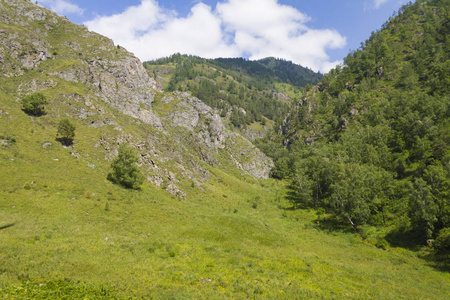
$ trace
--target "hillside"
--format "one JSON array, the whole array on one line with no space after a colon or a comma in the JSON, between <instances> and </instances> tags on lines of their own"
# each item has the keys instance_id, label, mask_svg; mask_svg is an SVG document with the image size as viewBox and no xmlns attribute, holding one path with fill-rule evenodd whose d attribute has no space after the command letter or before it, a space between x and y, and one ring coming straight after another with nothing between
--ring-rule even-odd
<instances>
[{"instance_id":1,"label":"hillside","mask_svg":"<svg viewBox=\"0 0 450 300\"><path fill-rule=\"evenodd\" d=\"M278 127L284 117L288 112L290 103L301 98L303 88L308 84L314 84L323 76L319 74L295 64L279 59L269 58L257 61L250 61L240 58L229 58L207 59L191 56L176 54L166 58L145 62L144 65L157 80L163 83L165 91L188 91L211 107L219 110L221 117L226 117L232 126L251 139L258 137L264 137L274 126Z\"/></svg>"},{"instance_id":2,"label":"hillside","mask_svg":"<svg viewBox=\"0 0 450 300\"><path fill-rule=\"evenodd\" d=\"M422 255L433 253L430 249L418 251L394 246L381 247L319 211L294 209L287 182L268 178L273 162L241 134L244 130L231 124L230 116L221 116L220 109L203 101L186 90L165 91L177 66L173 63L149 70L133 55L110 40L26 0L0 0L0 262L0 299L141 299L356 298L448 298L450 294L449 275L440 263L432 259L424 260ZM138 156L137 166L146 179L139 189L127 189L108 180L111 164L118 154L119 144L128 144ZM22 101L39 92L48 101L43 112L34 114L25 108ZM76 127L73 143L61 142L58 136L61 121L66 119ZM287 88L289 101L300 101L300 96L289 96L290 84L280 80L265 88ZM230 85L235 79L233 71L221 71ZM265 92L248 83L244 91ZM212 63L205 64L205 70L219 69ZM243 80L261 81L243 75ZM274 121L265 117L270 125Z\"/></svg>"},{"instance_id":3,"label":"hillside","mask_svg":"<svg viewBox=\"0 0 450 300\"><path fill-rule=\"evenodd\" d=\"M421 245L433 244L438 253L449 253L450 206L450 97L449 93L450 65L450 25L449 21L450 1L417 1L401 8L396 16L385 23L380 31L376 32L357 50L345 57L344 65L333 70L317 85L308 90L284 121L281 135L272 137L277 142L270 145L263 141L260 147L275 159L276 167L273 175L283 178L290 178L294 195L291 200L298 206L319 208L339 218L343 224L353 225L356 229L380 245L400 245L414 247ZM447 260L444 254L441 259Z\"/></svg>"}]
</instances>

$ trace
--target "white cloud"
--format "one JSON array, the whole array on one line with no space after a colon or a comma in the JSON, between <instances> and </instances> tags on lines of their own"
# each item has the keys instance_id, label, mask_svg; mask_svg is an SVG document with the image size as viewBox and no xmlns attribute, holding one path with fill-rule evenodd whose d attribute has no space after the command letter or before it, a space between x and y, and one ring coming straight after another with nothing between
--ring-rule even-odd
<instances>
[{"instance_id":1,"label":"white cloud","mask_svg":"<svg viewBox=\"0 0 450 300\"><path fill-rule=\"evenodd\" d=\"M125 45L124 40L128 43L139 38L140 35L144 35L152 31L157 25L165 22L168 16L161 9L156 2L145 0L138 6L132 6L126 9L123 13L110 16L97 16L95 19L85 23L89 27L95 31L105 35L114 39L115 41Z\"/></svg>"},{"instance_id":2,"label":"white cloud","mask_svg":"<svg viewBox=\"0 0 450 300\"><path fill-rule=\"evenodd\" d=\"M374 7L377 9L382 5L389 1L390 0L372 0L373 2Z\"/></svg>"},{"instance_id":3,"label":"white cloud","mask_svg":"<svg viewBox=\"0 0 450 300\"><path fill-rule=\"evenodd\" d=\"M306 25L310 18L293 7L279 4L277 0L225 0L217 4L215 9L200 2L194 5L187 17L178 17L175 12L165 10L154 0L142 0L140 5L130 7L121 14L109 16L99 16L93 20L85 23L89 29L105 35L134 53L143 60L149 60L171 55L177 52L209 58L220 57L238 57L242 56L256 59L272 56L288 59L317 71L326 72L338 62L330 62L326 51L330 49L343 48L346 44L346 39L334 30L327 29L321 30L313 30Z\"/></svg>"},{"instance_id":4,"label":"white cloud","mask_svg":"<svg viewBox=\"0 0 450 300\"><path fill-rule=\"evenodd\" d=\"M69 14L73 14L82 15L84 11L84 10L76 5L64 0L41 0L37 2L49 8L55 12L61 15Z\"/></svg>"}]
</instances>

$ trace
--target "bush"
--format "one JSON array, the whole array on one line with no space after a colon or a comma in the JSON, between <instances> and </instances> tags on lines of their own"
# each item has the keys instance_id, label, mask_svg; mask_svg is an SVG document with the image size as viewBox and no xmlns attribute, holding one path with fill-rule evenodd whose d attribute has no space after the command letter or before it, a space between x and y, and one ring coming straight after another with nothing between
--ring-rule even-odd
<instances>
[{"instance_id":1,"label":"bush","mask_svg":"<svg viewBox=\"0 0 450 300\"><path fill-rule=\"evenodd\" d=\"M119 153L117 158L111 163L112 172L108 174L107 179L114 183L119 184L126 188L133 189L138 189L142 184L144 180L144 176L139 168L136 164L139 160L138 156L134 150L129 146L125 144L121 144L119 147Z\"/></svg>"},{"instance_id":2,"label":"bush","mask_svg":"<svg viewBox=\"0 0 450 300\"><path fill-rule=\"evenodd\" d=\"M22 99L23 110L28 114L30 115L39 116L45 114L45 109L44 105L48 104L48 101L45 96L41 93L36 93L29 95Z\"/></svg>"},{"instance_id":3,"label":"bush","mask_svg":"<svg viewBox=\"0 0 450 300\"><path fill-rule=\"evenodd\" d=\"M440 231L433 245L437 252L444 253L449 253L450 251L450 228L445 228L441 230Z\"/></svg>"},{"instance_id":4,"label":"bush","mask_svg":"<svg viewBox=\"0 0 450 300\"><path fill-rule=\"evenodd\" d=\"M63 144L64 145L71 145L75 136L75 129L77 128L66 119L64 119L59 122L57 130L57 140Z\"/></svg>"}]
</instances>

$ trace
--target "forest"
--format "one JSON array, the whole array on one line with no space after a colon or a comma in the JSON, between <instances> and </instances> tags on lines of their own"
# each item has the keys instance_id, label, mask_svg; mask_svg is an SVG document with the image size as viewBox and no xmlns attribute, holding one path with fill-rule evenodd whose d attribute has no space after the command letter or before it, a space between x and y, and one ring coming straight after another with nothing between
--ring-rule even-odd
<instances>
[{"instance_id":1,"label":"forest","mask_svg":"<svg viewBox=\"0 0 450 300\"><path fill-rule=\"evenodd\" d=\"M290 103L295 98L300 99L302 89L308 84L316 84L322 75L311 70L282 59L268 58L257 61L251 61L241 58L229 58L207 59L187 55L175 54L171 56L143 63L145 67L156 75L163 70L170 74L165 90L169 92L176 91L188 91L211 107L219 109L222 117L229 116L232 125L238 128L243 128L255 122L265 123L267 119L280 124L289 111ZM279 93L283 94L282 100Z\"/></svg>"},{"instance_id":2,"label":"forest","mask_svg":"<svg viewBox=\"0 0 450 300\"><path fill-rule=\"evenodd\" d=\"M383 249L389 244L410 247L429 244L439 253L450 253L450 147L449 96L450 76L450 1L418 1L404 6L355 51L349 54L342 65L329 72L318 85L305 87L303 98L294 104L291 112L281 127L281 135L275 134L257 142L259 147L267 154L274 158L276 167L273 171L273 177L289 180L291 191L290 199L295 208L313 208L337 222L337 226L351 226L365 238L371 239Z\"/></svg>"}]
</instances>

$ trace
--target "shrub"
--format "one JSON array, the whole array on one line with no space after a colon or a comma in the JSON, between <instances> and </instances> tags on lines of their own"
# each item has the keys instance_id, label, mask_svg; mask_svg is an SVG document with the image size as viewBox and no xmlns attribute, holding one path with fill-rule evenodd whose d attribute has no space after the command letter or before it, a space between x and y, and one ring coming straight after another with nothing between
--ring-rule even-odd
<instances>
[{"instance_id":1,"label":"shrub","mask_svg":"<svg viewBox=\"0 0 450 300\"><path fill-rule=\"evenodd\" d=\"M446 253L450 252L450 228L445 228L441 230L440 231L433 245L434 247L437 251L442 253Z\"/></svg>"},{"instance_id":2,"label":"shrub","mask_svg":"<svg viewBox=\"0 0 450 300\"><path fill-rule=\"evenodd\" d=\"M119 147L119 153L117 158L111 163L112 172L108 174L107 179L114 183L119 184L126 188L133 189L138 189L144 180L144 176L139 168L136 164L139 160L138 156L134 150L129 146L125 144L121 144Z\"/></svg>"},{"instance_id":3,"label":"shrub","mask_svg":"<svg viewBox=\"0 0 450 300\"><path fill-rule=\"evenodd\" d=\"M59 122L57 130L57 140L59 141L64 145L71 145L75 136L75 129L77 128L66 119L64 119Z\"/></svg>"},{"instance_id":4,"label":"shrub","mask_svg":"<svg viewBox=\"0 0 450 300\"><path fill-rule=\"evenodd\" d=\"M23 109L26 113L30 115L39 116L45 114L45 109L44 105L48 104L48 100L46 98L42 93L34 93L23 98L22 101Z\"/></svg>"}]
</instances>

